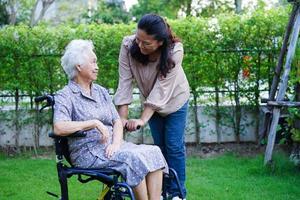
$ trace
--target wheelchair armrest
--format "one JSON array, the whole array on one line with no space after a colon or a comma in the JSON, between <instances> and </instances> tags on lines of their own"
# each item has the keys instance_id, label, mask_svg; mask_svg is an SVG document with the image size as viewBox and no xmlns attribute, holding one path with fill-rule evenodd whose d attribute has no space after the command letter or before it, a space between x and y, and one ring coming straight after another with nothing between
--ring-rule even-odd
<instances>
[{"instance_id":1,"label":"wheelchair armrest","mask_svg":"<svg viewBox=\"0 0 300 200\"><path fill-rule=\"evenodd\" d=\"M66 136L61 136L57 135L53 132L51 132L47 135L50 137L54 139L57 138L57 139L60 138L68 138L73 137L71 138L76 137L86 137L86 134L88 134L84 131L78 131L76 132Z\"/></svg>"}]
</instances>

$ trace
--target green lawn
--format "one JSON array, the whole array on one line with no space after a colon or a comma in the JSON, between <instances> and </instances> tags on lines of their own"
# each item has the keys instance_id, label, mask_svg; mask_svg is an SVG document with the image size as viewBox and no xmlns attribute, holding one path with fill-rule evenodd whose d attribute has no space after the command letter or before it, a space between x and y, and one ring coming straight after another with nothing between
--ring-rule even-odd
<instances>
[{"instance_id":1,"label":"green lawn","mask_svg":"<svg viewBox=\"0 0 300 200\"><path fill-rule=\"evenodd\" d=\"M234 199L238 200L251 199L273 200L300 199L300 170L296 168L290 163L284 154L276 154L275 159L276 165L272 171L263 167L263 155L259 155L255 157L240 157L228 154L227 155L211 158L202 159L190 157L187 162L187 176L188 200L204 200L208 199L215 200L229 200ZM56 199L47 195L45 191L50 191L54 193L59 193L59 184L57 178L54 159L36 159L25 156L14 158L6 158L0 154L0 200L35 200ZM75 177L71 179L69 186L70 200L84 200L88 199L95 200L102 186L96 183L80 184Z\"/></svg>"}]
</instances>

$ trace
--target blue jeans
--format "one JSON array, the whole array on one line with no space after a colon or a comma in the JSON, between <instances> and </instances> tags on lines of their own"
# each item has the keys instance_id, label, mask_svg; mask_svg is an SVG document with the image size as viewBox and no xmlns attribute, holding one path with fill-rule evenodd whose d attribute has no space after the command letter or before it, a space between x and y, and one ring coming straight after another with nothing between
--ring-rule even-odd
<instances>
[{"instance_id":1,"label":"blue jeans","mask_svg":"<svg viewBox=\"0 0 300 200\"><path fill-rule=\"evenodd\" d=\"M154 144L160 147L163 154L169 166L174 169L177 173L181 186L183 190L184 198L186 195L186 190L185 186L186 174L185 163L186 159L184 135L185 131L186 122L188 107L188 102L186 102L179 110L164 117L160 116L158 113L154 113L154 114L149 121L149 124L154 142ZM167 192L173 197L179 195L175 180L172 180L168 186Z\"/></svg>"}]
</instances>

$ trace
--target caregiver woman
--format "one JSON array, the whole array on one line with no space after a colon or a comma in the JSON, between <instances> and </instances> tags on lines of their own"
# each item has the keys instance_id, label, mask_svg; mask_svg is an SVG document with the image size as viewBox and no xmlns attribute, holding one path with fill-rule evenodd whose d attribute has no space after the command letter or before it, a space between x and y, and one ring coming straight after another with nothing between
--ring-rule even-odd
<instances>
[{"instance_id":1,"label":"caregiver woman","mask_svg":"<svg viewBox=\"0 0 300 200\"><path fill-rule=\"evenodd\" d=\"M186 177L185 166L185 149L184 132L186 123L189 94L189 85L185 74L182 67L183 53L183 46L179 39L173 35L169 25L165 22L163 18L154 14L145 14L138 23L136 34L130 36L124 37L119 56L119 82L117 91L114 98L115 105L118 105L118 111L124 125L130 131L136 130L138 126L144 126L147 122L149 123L154 143L160 147L170 167L175 169L179 177L182 188L185 196L186 195L185 182ZM135 81L140 91L143 103L143 110L139 119L128 119L128 106L132 101L132 97L133 85ZM178 191L175 182L169 183L167 191L170 196L174 199L178 199Z\"/></svg>"}]
</instances>

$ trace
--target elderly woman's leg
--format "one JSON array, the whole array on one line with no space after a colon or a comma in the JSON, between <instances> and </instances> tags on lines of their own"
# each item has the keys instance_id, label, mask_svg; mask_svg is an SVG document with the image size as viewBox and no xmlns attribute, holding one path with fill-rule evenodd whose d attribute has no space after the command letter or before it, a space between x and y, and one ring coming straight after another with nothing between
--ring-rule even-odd
<instances>
[{"instance_id":1,"label":"elderly woman's leg","mask_svg":"<svg viewBox=\"0 0 300 200\"><path fill-rule=\"evenodd\" d=\"M136 199L139 200L148 200L147 191L147 187L145 179L144 178L142 182L141 182L135 187L133 189L135 196Z\"/></svg>"},{"instance_id":2,"label":"elderly woman's leg","mask_svg":"<svg viewBox=\"0 0 300 200\"><path fill-rule=\"evenodd\" d=\"M148 192L149 200L159 200L161 195L162 188L162 184L163 174L162 170L157 170L153 172L149 172L151 173L147 174L146 179Z\"/></svg>"}]
</instances>

